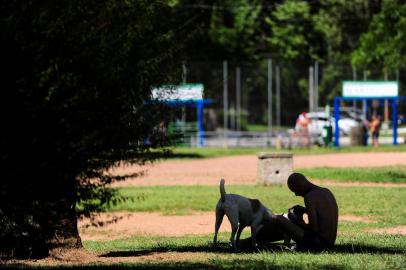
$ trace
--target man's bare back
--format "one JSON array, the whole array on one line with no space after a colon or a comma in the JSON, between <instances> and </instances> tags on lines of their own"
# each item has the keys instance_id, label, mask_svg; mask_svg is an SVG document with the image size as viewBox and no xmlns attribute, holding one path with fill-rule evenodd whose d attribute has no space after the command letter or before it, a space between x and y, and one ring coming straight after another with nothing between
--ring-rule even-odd
<instances>
[{"instance_id":1,"label":"man's bare back","mask_svg":"<svg viewBox=\"0 0 406 270\"><path fill-rule=\"evenodd\" d=\"M337 234L338 214L338 207L335 199L333 194L327 189L316 186L304 196L304 200L307 211L309 222L309 226L312 232L320 236L329 246L333 246L335 242Z\"/></svg>"}]
</instances>

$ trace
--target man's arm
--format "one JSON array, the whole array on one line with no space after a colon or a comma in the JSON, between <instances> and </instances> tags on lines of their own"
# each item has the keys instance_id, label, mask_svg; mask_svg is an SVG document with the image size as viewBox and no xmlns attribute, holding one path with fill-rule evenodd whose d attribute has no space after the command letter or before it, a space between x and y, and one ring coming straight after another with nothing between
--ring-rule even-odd
<instances>
[{"instance_id":1,"label":"man's arm","mask_svg":"<svg viewBox=\"0 0 406 270\"><path fill-rule=\"evenodd\" d=\"M317 197L311 196L314 194L309 194L309 196L304 199L305 204L307 211L309 223L306 229L309 229L316 233L319 231L318 225L317 210L316 205L317 207L316 198Z\"/></svg>"}]
</instances>

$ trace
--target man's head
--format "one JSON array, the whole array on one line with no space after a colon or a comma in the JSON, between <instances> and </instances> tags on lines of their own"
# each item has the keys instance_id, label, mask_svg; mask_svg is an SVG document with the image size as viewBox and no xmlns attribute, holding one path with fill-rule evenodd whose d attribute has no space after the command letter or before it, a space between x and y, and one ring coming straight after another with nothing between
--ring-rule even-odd
<instances>
[{"instance_id":1,"label":"man's head","mask_svg":"<svg viewBox=\"0 0 406 270\"><path fill-rule=\"evenodd\" d=\"M295 193L296 196L303 196L307 194L314 186L312 183L307 180L305 176L299 173L292 173L288 178L288 179L287 183L290 190Z\"/></svg>"}]
</instances>

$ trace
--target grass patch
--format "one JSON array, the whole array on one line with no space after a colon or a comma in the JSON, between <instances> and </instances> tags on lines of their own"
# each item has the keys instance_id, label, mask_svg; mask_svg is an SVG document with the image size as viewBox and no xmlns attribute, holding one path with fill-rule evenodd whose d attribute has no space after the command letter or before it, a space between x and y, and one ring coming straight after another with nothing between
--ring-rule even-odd
<instances>
[{"instance_id":1,"label":"grass patch","mask_svg":"<svg viewBox=\"0 0 406 270\"><path fill-rule=\"evenodd\" d=\"M339 237L333 250L320 253L296 252L283 251L275 244L268 245L257 252L250 252L232 253L225 242L220 243L217 247L211 247L211 235L201 236L166 237L134 237L126 239L110 241L83 241L85 249L98 253L101 257L110 259L109 263L84 263L73 265L54 265L46 264L42 266L32 266L21 264L12 264L7 266L14 269L77 269L191 269L335 269L368 269L404 269L406 250L406 237L398 236L360 234L356 236L347 236ZM114 261L117 257L121 262ZM224 238L225 234L219 235Z\"/></svg>"},{"instance_id":2,"label":"grass patch","mask_svg":"<svg viewBox=\"0 0 406 270\"><path fill-rule=\"evenodd\" d=\"M346 182L352 182L356 181L363 182L370 182L393 183L406 183L406 166L391 166L389 167L382 167L378 168L374 167L368 168L331 168L327 167L323 168L308 168L298 169L297 171L302 173L310 178L323 180L323 179L343 181Z\"/></svg>"},{"instance_id":3,"label":"grass patch","mask_svg":"<svg viewBox=\"0 0 406 270\"><path fill-rule=\"evenodd\" d=\"M219 198L219 191L217 186L162 186L160 187L130 187L120 188L119 192L131 199L104 210L109 212L120 211L149 212L160 212L168 215L177 214L189 214L198 211L214 211L215 206ZM406 188L388 187L331 187L330 189L335 195L340 211L340 215L354 215L364 217L372 217L380 222L380 226L393 226L406 224L406 209L404 206L404 198L406 198ZM303 204L303 198L294 196L287 187L282 185L269 187L259 186L226 186L227 193L237 193L252 198L258 198L275 213L280 213L284 212L293 205L298 204Z\"/></svg>"},{"instance_id":4,"label":"grass patch","mask_svg":"<svg viewBox=\"0 0 406 270\"><path fill-rule=\"evenodd\" d=\"M182 252L205 252L230 253L227 244L230 233L219 233L219 247L212 247L212 235L189 235L178 237L148 236L138 236L110 241L84 241L86 249L99 253L105 254L105 256L113 256L113 253L108 254L111 250L124 251L131 251L144 250L144 254L148 251L169 252L169 251ZM377 252L378 246L387 247L386 252L394 252L400 250L406 251L404 243L406 243L406 238L398 235L370 235L362 232L355 236L338 236L336 244L338 245L335 251L341 253L348 253L360 251L357 247L363 246L365 248L364 252L372 251L373 246ZM386 253L383 249L381 253ZM271 244L270 249L274 248ZM247 237L247 234L241 237Z\"/></svg>"},{"instance_id":5,"label":"grass patch","mask_svg":"<svg viewBox=\"0 0 406 270\"><path fill-rule=\"evenodd\" d=\"M268 125L254 124L247 124L246 127L247 131L256 132L267 132L269 128ZM272 128L273 130L282 131L288 131L286 130L293 128L289 126L273 126Z\"/></svg>"},{"instance_id":6,"label":"grass patch","mask_svg":"<svg viewBox=\"0 0 406 270\"><path fill-rule=\"evenodd\" d=\"M319 147L315 146L308 149L304 149L300 148L296 149L279 149L268 147L241 148L237 147L221 148L194 148L178 147L172 149L172 153L162 158L169 159L195 159L242 155L255 155L259 152L292 152L296 155L302 155L347 153L376 152L402 152L406 151L406 144L397 146L389 145L382 145L379 147L368 147L360 146L335 148L331 147Z\"/></svg>"},{"instance_id":7,"label":"grass patch","mask_svg":"<svg viewBox=\"0 0 406 270\"><path fill-rule=\"evenodd\" d=\"M231 253L224 242L215 248L211 247L211 236L189 236L168 238L164 237L138 237L122 240L98 242L88 240L84 244L86 249L99 252L108 257L132 257L157 253L161 253L161 259L154 262L147 262L135 264L127 264L137 269L164 268L171 269L175 267L195 269L404 269L406 238L401 236L389 236L360 234L354 237L339 237L334 250L321 253L291 252L283 251L275 245L269 245L260 252L253 252ZM177 262L165 261L165 253L169 252L173 254L179 253L179 256L190 256L192 261L184 260ZM204 255L197 263L194 258L199 254ZM229 236L222 234L222 238ZM188 251L188 255L183 254Z\"/></svg>"}]
</instances>

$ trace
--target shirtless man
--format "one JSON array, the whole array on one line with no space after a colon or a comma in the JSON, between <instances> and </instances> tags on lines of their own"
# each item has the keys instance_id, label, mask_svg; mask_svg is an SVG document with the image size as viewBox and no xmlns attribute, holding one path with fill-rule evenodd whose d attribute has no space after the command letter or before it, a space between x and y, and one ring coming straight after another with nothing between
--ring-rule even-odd
<instances>
[{"instance_id":1,"label":"shirtless man","mask_svg":"<svg viewBox=\"0 0 406 270\"><path fill-rule=\"evenodd\" d=\"M338 214L338 207L334 196L331 191L313 184L307 180L305 176L299 173L292 173L288 179L288 187L295 195L304 197L304 201L308 217L308 224L301 222L293 222L279 215L274 215L274 223L276 224L297 243L297 247L300 249L327 249L333 247L337 236Z\"/></svg>"},{"instance_id":2,"label":"shirtless man","mask_svg":"<svg viewBox=\"0 0 406 270\"><path fill-rule=\"evenodd\" d=\"M375 115L372 116L372 121L370 126L371 130L372 137L373 141L373 145L376 147L379 146L379 132L381 124L380 119Z\"/></svg>"},{"instance_id":3,"label":"shirtless man","mask_svg":"<svg viewBox=\"0 0 406 270\"><path fill-rule=\"evenodd\" d=\"M333 248L337 236L338 214L338 207L333 194L328 189L317 186L308 181L305 176L299 173L294 173L289 176L287 183L289 188L295 195L304 197L304 201L308 218L308 225L301 220L292 221L281 215L273 215L272 220L261 228L257 235L258 240L264 242L269 242L282 240L285 233L296 242L296 249L301 250L321 250Z\"/></svg>"},{"instance_id":4,"label":"shirtless man","mask_svg":"<svg viewBox=\"0 0 406 270\"><path fill-rule=\"evenodd\" d=\"M300 138L302 146L309 147L310 147L310 141L309 126L311 122L311 120L305 112L302 112L299 116L298 120L297 121L299 130L298 131Z\"/></svg>"}]
</instances>

